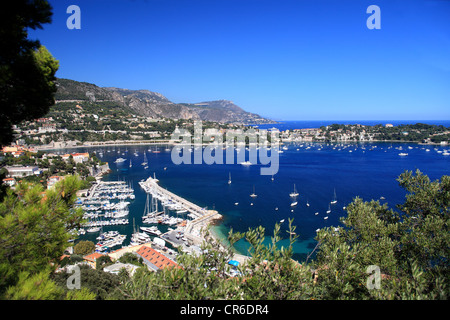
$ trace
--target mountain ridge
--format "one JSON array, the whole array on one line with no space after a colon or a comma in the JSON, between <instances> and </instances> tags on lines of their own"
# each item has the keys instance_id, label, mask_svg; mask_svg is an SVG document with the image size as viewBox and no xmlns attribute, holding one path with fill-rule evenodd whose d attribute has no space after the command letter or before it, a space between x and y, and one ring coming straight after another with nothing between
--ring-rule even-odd
<instances>
[{"instance_id":1,"label":"mountain ridge","mask_svg":"<svg viewBox=\"0 0 450 320\"><path fill-rule=\"evenodd\" d=\"M275 121L261 117L257 114L246 111L229 100L222 100L206 101L195 103L175 103L171 101L162 94L145 89L134 90L130 89L114 87L100 87L94 84L86 82L82 82L68 79L57 78L57 91L55 95L55 99L57 103L77 100L94 102L101 102L108 101L122 106L130 112L137 115L155 118L188 119L240 124L251 124L274 123Z\"/></svg>"}]
</instances>

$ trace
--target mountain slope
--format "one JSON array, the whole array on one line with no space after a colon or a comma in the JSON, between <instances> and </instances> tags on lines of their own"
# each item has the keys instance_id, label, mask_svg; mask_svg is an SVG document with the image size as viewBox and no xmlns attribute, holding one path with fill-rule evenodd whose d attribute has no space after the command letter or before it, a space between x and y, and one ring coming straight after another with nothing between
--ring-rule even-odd
<instances>
[{"instance_id":1,"label":"mountain slope","mask_svg":"<svg viewBox=\"0 0 450 320\"><path fill-rule=\"evenodd\" d=\"M247 112L230 101L224 100L202 102L193 104L187 103L173 103L161 94L147 90L133 90L111 87L99 87L93 84L66 79L57 79L58 90L54 98L59 102L78 100L96 102L103 102L107 101L121 106L130 112L138 115L156 118L190 119L228 123L256 124L261 123L269 123L273 121L260 117L259 115Z\"/></svg>"}]
</instances>

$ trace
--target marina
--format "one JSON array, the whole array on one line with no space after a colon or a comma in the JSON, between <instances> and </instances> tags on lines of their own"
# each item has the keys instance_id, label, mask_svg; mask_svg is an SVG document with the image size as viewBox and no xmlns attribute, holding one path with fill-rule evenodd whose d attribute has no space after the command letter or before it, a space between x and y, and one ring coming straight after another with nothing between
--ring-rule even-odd
<instances>
[{"instance_id":1,"label":"marina","mask_svg":"<svg viewBox=\"0 0 450 320\"><path fill-rule=\"evenodd\" d=\"M244 165L192 165L175 165L171 160L171 146L163 146L154 152L156 147L136 146L131 150L123 147L103 147L96 150L102 160L110 164L111 172L95 185L81 204L88 222L80 232L82 239L94 240L103 231L117 230L127 238L111 250L140 242L131 240L148 241L149 236L152 242L157 238L165 241L167 247L192 245L202 243L205 227L212 224L211 233L225 243L229 230L244 232L261 224L270 232L275 224L293 217L300 238L294 245L294 259L300 261L306 257L316 244L314 239L319 228L339 225L339 219L346 214L346 208L356 195L366 200L378 199L384 203L394 204L403 202L404 194L395 179L404 171L419 168L433 179L439 178L442 173L448 172L448 147L401 143L320 143L300 141L284 142L280 156L280 170L276 175L263 176L259 174L260 164ZM235 249L242 254L247 254L248 243L242 240L235 243ZM144 228L151 228L155 232L155 227L162 233L146 232ZM397 155L406 150L409 156L401 157ZM115 163L118 156L127 160L123 162ZM283 232L288 227L285 222L281 227ZM379 170L379 163L383 163L383 171ZM286 244L287 239L282 239L280 245ZM142 233L136 237L130 238L134 233ZM219 218L221 223L211 223Z\"/></svg>"}]
</instances>

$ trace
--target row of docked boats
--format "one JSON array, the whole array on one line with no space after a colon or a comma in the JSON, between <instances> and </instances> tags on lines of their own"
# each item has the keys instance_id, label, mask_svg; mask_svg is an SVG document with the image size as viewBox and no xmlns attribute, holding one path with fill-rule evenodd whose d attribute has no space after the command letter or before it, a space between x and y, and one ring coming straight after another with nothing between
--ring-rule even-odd
<instances>
[{"instance_id":1,"label":"row of docked boats","mask_svg":"<svg viewBox=\"0 0 450 320\"><path fill-rule=\"evenodd\" d=\"M125 225L130 223L127 217L129 215L129 211L128 207L130 203L129 201L125 201L125 199L134 199L134 189L124 181L112 181L106 182L102 181L95 185L91 188L90 195L86 198L80 200L78 204L84 211L84 218L88 220L83 226L86 228L85 232L93 233L100 232L101 227L106 226ZM113 201L119 199L121 201Z\"/></svg>"},{"instance_id":2,"label":"row of docked boats","mask_svg":"<svg viewBox=\"0 0 450 320\"><path fill-rule=\"evenodd\" d=\"M106 232L103 232L95 239L99 241L95 244L96 251L99 252L103 252L109 250L110 248L122 245L125 239L126 239L126 235L119 234L119 232L117 231L110 231Z\"/></svg>"}]
</instances>

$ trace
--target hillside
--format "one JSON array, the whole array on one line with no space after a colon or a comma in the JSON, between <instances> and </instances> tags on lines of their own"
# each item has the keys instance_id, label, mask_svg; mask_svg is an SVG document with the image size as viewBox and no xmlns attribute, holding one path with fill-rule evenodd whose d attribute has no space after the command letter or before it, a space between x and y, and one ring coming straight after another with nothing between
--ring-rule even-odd
<instances>
[{"instance_id":1,"label":"hillside","mask_svg":"<svg viewBox=\"0 0 450 320\"><path fill-rule=\"evenodd\" d=\"M89 101L101 104L108 101L108 105L116 105L133 114L143 116L154 118L189 119L227 123L254 124L268 123L273 122L258 115L244 110L230 101L224 100L203 102L191 104L189 103L173 103L160 93L154 92L147 90L133 90L111 87L99 87L93 84L66 79L58 79L58 88L55 98L58 103L78 101Z\"/></svg>"}]
</instances>

